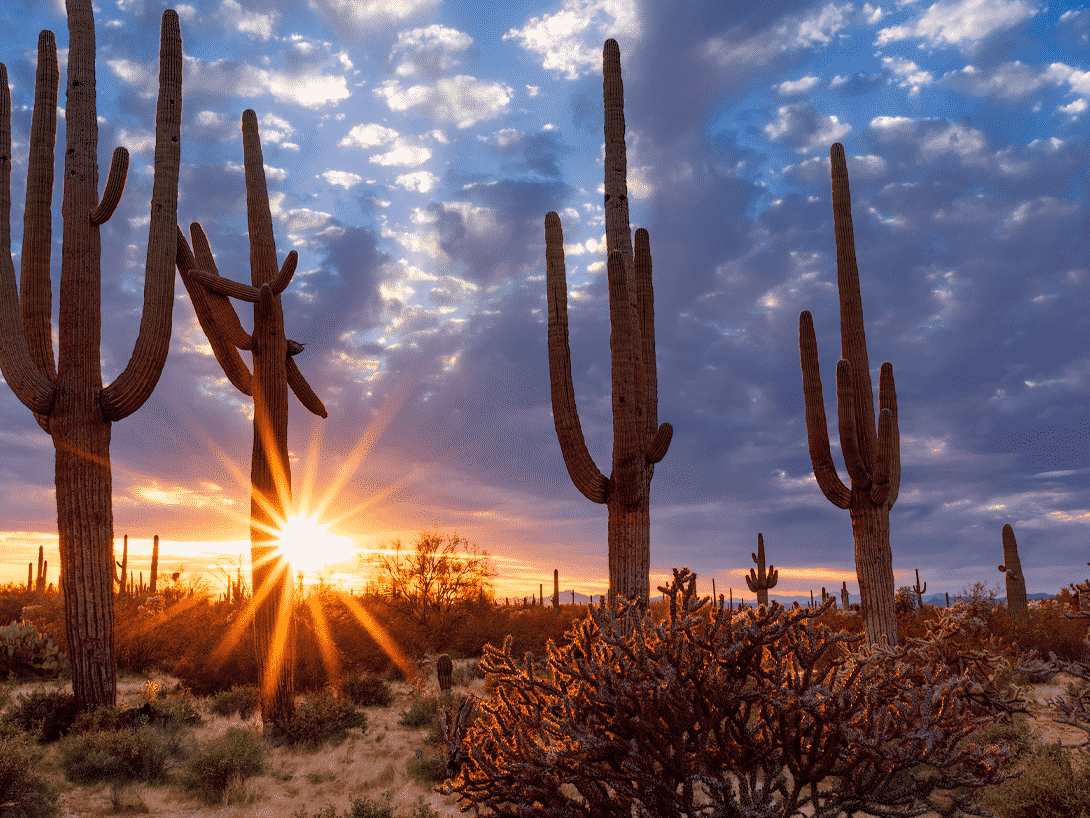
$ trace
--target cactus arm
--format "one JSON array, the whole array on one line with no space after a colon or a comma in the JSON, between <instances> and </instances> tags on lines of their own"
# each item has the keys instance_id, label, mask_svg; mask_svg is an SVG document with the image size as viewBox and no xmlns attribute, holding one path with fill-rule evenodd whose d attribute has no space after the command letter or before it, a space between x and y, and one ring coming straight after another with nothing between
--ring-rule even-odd
<instances>
[{"instance_id":1,"label":"cactus arm","mask_svg":"<svg viewBox=\"0 0 1090 818\"><path fill-rule=\"evenodd\" d=\"M21 309L24 330L32 359L42 374L51 381L57 381L51 326L52 304L50 259L52 241L52 195L54 184L54 154L56 141L59 80L56 43L52 32L42 31L38 39L39 57L35 80L35 97L31 129L20 277Z\"/></svg>"},{"instance_id":2,"label":"cactus arm","mask_svg":"<svg viewBox=\"0 0 1090 818\"><path fill-rule=\"evenodd\" d=\"M631 272L633 264L633 255L627 195L627 161L625 143L624 103L619 46L615 39L607 39L603 49L603 91L605 148L604 169L604 200L607 252L619 251L622 255L626 272Z\"/></svg>"},{"instance_id":3,"label":"cactus arm","mask_svg":"<svg viewBox=\"0 0 1090 818\"><path fill-rule=\"evenodd\" d=\"M180 130L182 114L182 45L178 17L173 10L163 12L161 28L159 92L156 115L153 191L145 277L144 305L138 337L130 361L115 381L105 388L102 395L103 415L108 420L118 420L135 412L150 396L163 370L169 348L175 288L175 263L177 248L177 194L180 164Z\"/></svg>"},{"instance_id":4,"label":"cactus arm","mask_svg":"<svg viewBox=\"0 0 1090 818\"><path fill-rule=\"evenodd\" d=\"M643 403L646 421L647 434L656 435L657 419L657 364L654 317L654 298L652 282L652 261L649 245L649 235L647 229L639 228L635 233L634 278L639 315L639 323L641 339L641 357L644 373L643 384L644 398ZM653 463L662 459L661 455L657 460L649 461Z\"/></svg>"},{"instance_id":5,"label":"cactus arm","mask_svg":"<svg viewBox=\"0 0 1090 818\"><path fill-rule=\"evenodd\" d=\"M879 388L879 399L880 413L888 410L890 418L890 427L888 449L886 456L889 473L888 479L889 491L886 500L888 508L892 508L897 498L901 473L900 460L899 429L896 392L892 364L885 361L881 366ZM879 443L880 456L883 450L880 438Z\"/></svg>"},{"instance_id":6,"label":"cactus arm","mask_svg":"<svg viewBox=\"0 0 1090 818\"><path fill-rule=\"evenodd\" d=\"M874 464L876 443L872 390L864 327L851 209L851 198L844 149L840 143L834 143L830 150L835 238L841 311L842 358L850 361L853 369L854 405L860 455L864 464Z\"/></svg>"},{"instance_id":7,"label":"cactus arm","mask_svg":"<svg viewBox=\"0 0 1090 818\"><path fill-rule=\"evenodd\" d=\"M595 464L587 448L580 424L572 380L567 311L567 295L562 226L558 214L550 211L545 220L549 322L548 342L551 390L554 424L568 473L577 489L592 502L605 503L608 481Z\"/></svg>"},{"instance_id":8,"label":"cactus arm","mask_svg":"<svg viewBox=\"0 0 1090 818\"><path fill-rule=\"evenodd\" d=\"M610 338L614 427L613 468L612 481L623 503L629 505L637 503L642 493L640 470L646 455L638 448L644 433L642 419L637 411L638 399L636 372L638 367L634 315L629 299L629 290L623 254L616 250L609 253L607 265L610 309L612 329Z\"/></svg>"},{"instance_id":9,"label":"cactus arm","mask_svg":"<svg viewBox=\"0 0 1090 818\"><path fill-rule=\"evenodd\" d=\"M234 308L226 296L212 289L206 289L208 303L219 327L225 334L226 339L240 350L249 351L253 349L253 338L243 327ZM206 235L199 223L193 222L191 228L196 264L196 268L215 277L220 275ZM180 247L188 247L179 228ZM192 265L187 269L194 269Z\"/></svg>"},{"instance_id":10,"label":"cactus arm","mask_svg":"<svg viewBox=\"0 0 1090 818\"><path fill-rule=\"evenodd\" d=\"M777 584L778 578L778 570L773 565L769 565L766 574L766 589L771 589Z\"/></svg>"},{"instance_id":11,"label":"cactus arm","mask_svg":"<svg viewBox=\"0 0 1090 818\"><path fill-rule=\"evenodd\" d=\"M672 439L673 429L672 424L665 422L660 425L648 446L646 454L647 463L654 464L660 462L667 452Z\"/></svg>"},{"instance_id":12,"label":"cactus arm","mask_svg":"<svg viewBox=\"0 0 1090 818\"><path fill-rule=\"evenodd\" d=\"M888 409L881 409L879 417L878 442L878 457L870 490L871 502L877 506L883 505L888 499L890 492L889 476L893 433L892 429L893 425L892 412Z\"/></svg>"},{"instance_id":13,"label":"cactus arm","mask_svg":"<svg viewBox=\"0 0 1090 818\"><path fill-rule=\"evenodd\" d=\"M199 322L207 337L217 360L230 381L239 391L248 396L252 396L252 375L237 350L238 341L245 338L248 347L252 345L252 339L243 330L233 307L226 298L205 288L191 277L191 270L196 263L187 241L178 228L177 266L189 295ZM201 243L207 251L207 241L198 225L194 225L194 242L201 253ZM217 299L223 304L214 304Z\"/></svg>"},{"instance_id":14,"label":"cactus arm","mask_svg":"<svg viewBox=\"0 0 1090 818\"><path fill-rule=\"evenodd\" d=\"M272 289L275 295L284 292L289 284L296 270L298 262L298 254L295 250L291 250L288 255L276 278L272 281Z\"/></svg>"},{"instance_id":15,"label":"cactus arm","mask_svg":"<svg viewBox=\"0 0 1090 818\"><path fill-rule=\"evenodd\" d=\"M809 450L816 480L824 495L838 507L848 509L851 499L851 491L840 479L832 459L821 382L816 340L812 316L808 310L800 313L800 354L802 365L806 424Z\"/></svg>"},{"instance_id":16,"label":"cactus arm","mask_svg":"<svg viewBox=\"0 0 1090 818\"><path fill-rule=\"evenodd\" d=\"M260 296L259 288L241 283L201 270L191 270L190 275L198 283L212 291L226 297L232 297L248 303L258 303Z\"/></svg>"},{"instance_id":17,"label":"cactus arm","mask_svg":"<svg viewBox=\"0 0 1090 818\"><path fill-rule=\"evenodd\" d=\"M91 214L90 219L93 225L101 225L107 222L112 216L121 199L127 179L127 173L129 165L129 152L123 147L117 147L113 154L106 186L99 204Z\"/></svg>"},{"instance_id":18,"label":"cactus arm","mask_svg":"<svg viewBox=\"0 0 1090 818\"><path fill-rule=\"evenodd\" d=\"M276 261L275 241L256 112L248 108L242 115L242 132L244 156L245 182L247 194L247 215L251 254L251 274L253 286L258 288L265 283L272 283L277 277L280 268Z\"/></svg>"},{"instance_id":19,"label":"cactus arm","mask_svg":"<svg viewBox=\"0 0 1090 818\"><path fill-rule=\"evenodd\" d=\"M841 359L837 365L836 374L839 432L844 460L853 486L868 488L871 484L871 477L867 470L867 465L863 460L859 444L859 428L855 411L856 403L854 396L853 368L849 360Z\"/></svg>"},{"instance_id":20,"label":"cactus arm","mask_svg":"<svg viewBox=\"0 0 1090 818\"><path fill-rule=\"evenodd\" d=\"M323 418L327 418L327 412L323 403L314 392L289 354L286 365L287 369L287 382L293 392L305 408L312 413Z\"/></svg>"},{"instance_id":21,"label":"cactus arm","mask_svg":"<svg viewBox=\"0 0 1090 818\"><path fill-rule=\"evenodd\" d=\"M22 402L40 416L48 415L53 405L55 390L54 382L40 370L31 355L23 325L14 265L11 256L10 219L11 129L11 102L6 67L0 62L0 368L7 383Z\"/></svg>"}]
</instances>

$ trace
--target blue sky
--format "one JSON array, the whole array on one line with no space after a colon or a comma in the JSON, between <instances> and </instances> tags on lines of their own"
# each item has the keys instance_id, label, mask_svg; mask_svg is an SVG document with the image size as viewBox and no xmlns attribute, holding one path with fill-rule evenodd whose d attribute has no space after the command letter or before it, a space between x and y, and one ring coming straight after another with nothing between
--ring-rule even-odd
<instances>
[{"instance_id":1,"label":"blue sky","mask_svg":"<svg viewBox=\"0 0 1090 818\"><path fill-rule=\"evenodd\" d=\"M632 221L650 231L655 277L660 419L673 423L675 438L652 483L652 585L683 564L740 595L760 531L784 596L847 583L856 592L850 517L824 499L810 472L802 405L797 316L814 313L829 418L835 418L834 368L840 343L827 151L838 140L847 151L870 363L893 363L899 402L902 478L890 528L897 585L912 584L916 567L931 593L1001 582L1001 527L1014 525L1030 592L1051 592L1090 575L1088 397L1090 393L1090 211L1087 152L1090 115L1090 8L1013 0L947 0L943 2L722 4L585 0L506 4L485 17L474 2L219 1L178 4L185 54L180 222L203 224L224 275L248 280L240 118L247 107L258 112L280 256L299 250L299 272L284 300L288 335L308 345L297 361L330 412L323 422L293 403L290 425L297 495L309 503L330 486L337 490L321 518L364 549L413 538L424 527L457 532L497 557L500 593L529 594L558 567L563 588L600 593L606 583L605 508L585 501L566 475L551 419L546 342L543 219L550 209L562 214L567 248L574 375L584 430L597 464L607 471L612 443L602 198L601 48L607 36L620 42L624 75ZM251 424L247 402L222 377L179 281L170 357L156 391L141 411L113 426L115 531L130 536L136 553L158 532L169 561L195 572L246 549ZM160 1L112 0L96 6L101 175L118 143L133 153L128 188L115 217L104 227L103 374L111 381L131 351L139 312L147 227ZM0 391L0 491L9 578L17 579L40 540L56 551L52 443L7 388ZM13 236L17 258L37 31L56 31L64 71L68 33L61 3L9 0L0 11L0 59L7 64L14 106Z\"/></svg>"}]
</instances>

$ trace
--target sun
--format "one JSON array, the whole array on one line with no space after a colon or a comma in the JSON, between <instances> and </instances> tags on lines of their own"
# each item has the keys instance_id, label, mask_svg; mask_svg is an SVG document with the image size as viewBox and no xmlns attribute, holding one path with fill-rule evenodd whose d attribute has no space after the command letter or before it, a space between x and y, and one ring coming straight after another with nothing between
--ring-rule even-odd
<instances>
[{"instance_id":1,"label":"sun","mask_svg":"<svg viewBox=\"0 0 1090 818\"><path fill-rule=\"evenodd\" d=\"M311 573L320 571L329 566L344 562L353 558L355 554L355 542L347 537L331 533L328 529L328 525L319 523L316 518L300 514L294 514L288 518L280 533L279 546L282 553L291 565L293 572Z\"/></svg>"}]
</instances>

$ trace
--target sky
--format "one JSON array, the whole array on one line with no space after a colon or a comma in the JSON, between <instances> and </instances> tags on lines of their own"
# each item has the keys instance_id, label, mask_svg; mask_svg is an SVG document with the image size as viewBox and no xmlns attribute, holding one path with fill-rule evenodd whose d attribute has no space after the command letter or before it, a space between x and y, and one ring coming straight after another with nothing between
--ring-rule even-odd
<instances>
[{"instance_id":1,"label":"sky","mask_svg":"<svg viewBox=\"0 0 1090 818\"><path fill-rule=\"evenodd\" d=\"M296 502L363 555L430 530L458 534L493 556L499 596L531 595L558 570L564 594L607 590L606 509L583 498L566 474L550 411L543 217L554 210L563 218L574 380L582 425L598 468L610 473L612 430L604 242L601 53L606 37L619 41L625 88L631 221L649 231L654 268L659 414L676 432L651 484L651 588L681 565L743 598L759 531L780 577L773 598L847 586L858 597L850 516L824 498L810 471L802 396L797 322L803 309L814 315L834 460L847 483L834 422L839 323L828 157L833 141L847 150L864 315L874 387L881 362L894 365L903 473L890 524L896 586L927 581L927 596L985 583L1003 596L1001 526L1013 525L1029 593L1051 593L1090 576L1090 309L1090 141L1090 7L1025 1L677 3L666 0L556 0L481 6L464 0L212 0L177 5L185 51L179 223L203 225L223 276L249 282L240 114L257 111L279 256L298 250L299 270L283 299L288 336L307 345L295 360L329 411L322 421L292 399L289 434ZM131 565L146 567L152 534L162 537L160 564L222 582L221 571L247 564L252 404L224 378L178 279L170 354L153 397L111 431L116 555L128 534ZM160 0L104 0L96 5L100 179L117 144L133 155L125 196L103 234L102 377L111 382L131 353L142 303L157 77ZM6 385L0 389L0 581L22 581L40 543L53 567L57 559L53 443ZM13 256L18 267L37 32L55 31L64 75L69 34L60 0L7 0L0 11L0 52L13 94ZM357 588L367 576L355 553L329 570ZM54 217L54 298L59 285L59 177Z\"/></svg>"}]
</instances>

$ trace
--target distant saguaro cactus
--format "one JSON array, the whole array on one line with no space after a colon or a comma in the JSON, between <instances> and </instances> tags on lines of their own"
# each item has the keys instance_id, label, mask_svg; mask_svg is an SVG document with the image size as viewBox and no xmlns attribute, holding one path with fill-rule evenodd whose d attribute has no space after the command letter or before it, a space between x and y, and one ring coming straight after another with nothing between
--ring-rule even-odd
<instances>
[{"instance_id":1,"label":"distant saguaro cactus","mask_svg":"<svg viewBox=\"0 0 1090 818\"><path fill-rule=\"evenodd\" d=\"M159 554L159 535L154 535L151 568L151 573L149 583L149 590L151 595L156 595Z\"/></svg>"},{"instance_id":2,"label":"distant saguaro cactus","mask_svg":"<svg viewBox=\"0 0 1090 818\"><path fill-rule=\"evenodd\" d=\"M1004 554L1004 563L997 566L998 570L1004 573L1006 586L1008 610L1014 615L1025 615L1027 611L1027 596L1025 580L1020 562L1015 535L1011 524L1004 524L1002 531L1002 542Z\"/></svg>"},{"instance_id":3,"label":"distant saguaro cactus","mask_svg":"<svg viewBox=\"0 0 1090 818\"><path fill-rule=\"evenodd\" d=\"M38 570L36 579L35 590L39 592L45 592L48 563L44 558L44 546L40 546L38 558Z\"/></svg>"},{"instance_id":4,"label":"distant saguaro cactus","mask_svg":"<svg viewBox=\"0 0 1090 818\"><path fill-rule=\"evenodd\" d=\"M114 575L114 579L118 584L117 596L120 597L126 596L128 580L127 557L127 542L128 536L124 534L123 545L123 554L121 562L115 562Z\"/></svg>"},{"instance_id":5,"label":"distant saguaro cactus","mask_svg":"<svg viewBox=\"0 0 1090 818\"><path fill-rule=\"evenodd\" d=\"M568 331L566 275L561 221L556 211L546 215L545 226L549 326L548 341L552 405L555 427L568 473L577 489L593 502L606 504L608 511L608 555L611 601L618 596L648 604L650 583L649 495L654 466L667 452L672 435L672 425L657 421L657 377L651 260L647 230L637 229L633 251L628 212L624 111L619 45L611 38L604 45L605 169L605 216L611 333L612 399L614 435L612 475L607 479L599 470L588 451L581 428L572 377Z\"/></svg>"},{"instance_id":6,"label":"distant saguaro cactus","mask_svg":"<svg viewBox=\"0 0 1090 818\"><path fill-rule=\"evenodd\" d=\"M842 607L845 612L849 612L849 595L845 580L842 583L841 595Z\"/></svg>"},{"instance_id":7,"label":"distant saguaro cactus","mask_svg":"<svg viewBox=\"0 0 1090 818\"><path fill-rule=\"evenodd\" d=\"M559 587L559 580L558 569L554 569L554 587L552 601L552 605L555 610L559 611L559 598L560 594Z\"/></svg>"},{"instance_id":8,"label":"distant saguaro cactus","mask_svg":"<svg viewBox=\"0 0 1090 818\"><path fill-rule=\"evenodd\" d=\"M177 266L213 352L232 385L254 400L254 430L251 479L251 547L255 642L259 664L262 720L276 731L284 728L294 709L294 640L291 635L292 576L276 542L291 510L291 479L287 440L289 386L304 407L324 419L327 411L292 359L303 350L303 345L286 337L281 295L289 285L298 263L298 253L292 250L278 269L270 207L256 112L246 109L241 122L243 144L252 286L220 277L205 233L198 223L191 224L192 250L181 229L177 228ZM254 333L244 330L229 297L254 304ZM252 374L240 357L238 349L251 351L253 362Z\"/></svg>"},{"instance_id":9,"label":"distant saguaro cactus","mask_svg":"<svg viewBox=\"0 0 1090 818\"><path fill-rule=\"evenodd\" d=\"M436 666L439 685L442 691L450 690L452 685L452 680L453 664L449 655L444 653L437 658Z\"/></svg>"},{"instance_id":10,"label":"distant saguaro cactus","mask_svg":"<svg viewBox=\"0 0 1090 818\"><path fill-rule=\"evenodd\" d=\"M177 13L168 9L162 16L158 104L156 110L154 174L142 317L132 357L115 381L103 387L100 357L101 311L100 228L113 214L124 188L129 158L125 148L116 148L101 200L98 191L98 173L94 19L90 0L67 0L69 40L62 212L63 229L58 328L59 350L56 361L52 344L50 258L52 239L51 215L59 76L55 36L47 30L40 34L29 152L20 285L16 284L10 237L11 103L6 67L0 64L0 367L9 386L54 441L61 580L76 708L83 711L116 704L116 668L113 656L112 551L113 529L110 445L111 424L136 412L151 394L163 370L171 335L182 91L182 46Z\"/></svg>"},{"instance_id":11,"label":"distant saguaro cactus","mask_svg":"<svg viewBox=\"0 0 1090 818\"><path fill-rule=\"evenodd\" d=\"M751 568L746 580L749 589L757 595L758 606L768 606L768 590L776 585L778 580L778 571L771 565L766 569L763 533L758 533L758 552L750 554L757 567L756 571Z\"/></svg>"},{"instance_id":12,"label":"distant saguaro cactus","mask_svg":"<svg viewBox=\"0 0 1090 818\"><path fill-rule=\"evenodd\" d=\"M912 589L917 597L917 605L921 610L923 606L922 595L925 591L926 593L927 585L925 581L921 587L919 579L918 568L915 570L916 582Z\"/></svg>"},{"instance_id":13,"label":"distant saguaro cactus","mask_svg":"<svg viewBox=\"0 0 1090 818\"><path fill-rule=\"evenodd\" d=\"M889 533L889 514L898 494L900 475L898 415L892 364L882 363L879 387L880 414L876 436L871 381L863 320L858 270L856 261L847 168L843 145L835 142L830 151L833 207L841 317L842 356L836 369L837 400L841 445L852 487L841 482L832 459L821 385L815 331L810 311L800 313L800 350L808 443L816 481L829 501L850 511L867 645L898 645L894 599L895 593Z\"/></svg>"}]
</instances>

